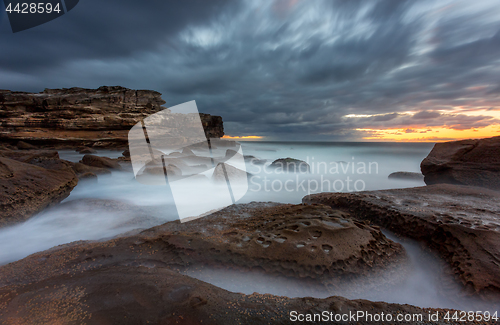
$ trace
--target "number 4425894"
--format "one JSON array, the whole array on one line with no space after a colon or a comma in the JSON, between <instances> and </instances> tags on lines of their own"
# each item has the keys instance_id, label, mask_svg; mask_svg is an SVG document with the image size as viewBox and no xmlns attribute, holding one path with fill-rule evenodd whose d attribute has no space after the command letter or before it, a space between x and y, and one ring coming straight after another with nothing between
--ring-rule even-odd
<instances>
[{"instance_id":1,"label":"number 4425894","mask_svg":"<svg viewBox=\"0 0 500 325\"><path fill-rule=\"evenodd\" d=\"M485 321L489 321L491 320L498 321L499 319L496 312L492 314L488 311L482 312L481 311L475 312L456 311L453 313L449 311L444 315L444 320L448 322L453 321L458 322L462 322Z\"/></svg>"},{"instance_id":2,"label":"number 4425894","mask_svg":"<svg viewBox=\"0 0 500 325\"><path fill-rule=\"evenodd\" d=\"M45 13L49 14L53 12L61 13L61 10L58 2L54 7L51 3L17 3L12 10L12 3L9 3L6 9L6 12L10 13L14 12L19 13L29 13L33 14L37 13L41 14Z\"/></svg>"}]
</instances>

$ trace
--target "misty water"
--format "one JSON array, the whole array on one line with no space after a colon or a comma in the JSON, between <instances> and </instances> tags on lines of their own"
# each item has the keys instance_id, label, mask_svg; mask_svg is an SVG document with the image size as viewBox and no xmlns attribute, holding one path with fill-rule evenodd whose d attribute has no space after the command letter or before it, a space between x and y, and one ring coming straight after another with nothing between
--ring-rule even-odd
<instances>
[{"instance_id":1,"label":"misty water","mask_svg":"<svg viewBox=\"0 0 500 325\"><path fill-rule=\"evenodd\" d=\"M247 170L251 175L247 194L237 203L256 201L288 203L300 203L304 195L321 192L343 192L424 186L424 182L419 180L400 180L388 179L388 175L398 171L419 172L421 162L432 149L432 144L407 143L403 144L387 143L310 143L270 142L242 142L243 153L267 161L263 164L246 164ZM62 204L38 214L23 223L0 229L0 264L5 264L64 243L80 240L104 240L134 229L142 229L179 219L169 187L145 185L137 182L130 168L123 171L114 171L108 175L100 175L97 181L81 181ZM335 291L301 285L298 281L286 278L273 278L265 274L205 269L187 271L187 274L231 291L249 293L269 293L294 297L305 296L324 297L337 294L350 298L363 298L372 300L411 304L423 307L452 307L471 310L477 305L475 301L464 299L452 299L447 295L441 295L439 285L442 275L442 261L422 249L418 244L408 240L403 240L387 233L390 238L404 245L412 264L410 270L398 284L378 290L360 285ZM303 160L311 166L311 174L277 173L265 167L276 159L287 157ZM61 158L76 162L84 155L72 151L64 150L59 152ZM100 150L98 155L114 158L121 156L121 151ZM224 156L225 148L214 149L214 155Z\"/></svg>"}]
</instances>

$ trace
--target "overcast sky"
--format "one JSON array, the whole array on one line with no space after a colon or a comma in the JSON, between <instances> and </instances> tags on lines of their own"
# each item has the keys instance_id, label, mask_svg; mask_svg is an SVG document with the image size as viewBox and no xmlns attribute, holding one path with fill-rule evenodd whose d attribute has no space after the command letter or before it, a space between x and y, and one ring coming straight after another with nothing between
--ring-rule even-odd
<instances>
[{"instance_id":1,"label":"overcast sky","mask_svg":"<svg viewBox=\"0 0 500 325\"><path fill-rule=\"evenodd\" d=\"M422 139L447 139L447 131L500 135L500 8L498 0L458 1L388 1L280 0L216 1L194 0L172 1L82 0L71 12L39 27L13 34L4 11L0 15L0 89L39 92L45 88L96 87L104 85L119 85L135 89L153 89L162 93L167 107L196 99L199 111L222 116L227 134L233 136L261 136L269 140L355 140L387 137L387 132L401 138L418 133Z\"/></svg>"}]
</instances>

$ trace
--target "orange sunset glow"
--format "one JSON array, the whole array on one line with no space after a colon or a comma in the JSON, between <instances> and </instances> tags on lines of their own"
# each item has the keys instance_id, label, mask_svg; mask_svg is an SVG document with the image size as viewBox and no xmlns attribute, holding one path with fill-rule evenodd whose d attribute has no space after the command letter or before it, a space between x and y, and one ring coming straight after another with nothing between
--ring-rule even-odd
<instances>
[{"instance_id":1,"label":"orange sunset glow","mask_svg":"<svg viewBox=\"0 0 500 325\"><path fill-rule=\"evenodd\" d=\"M477 129L459 130L450 129L442 127L422 128L390 129L355 129L359 131L369 134L363 138L363 140L382 141L421 142L440 142L454 140L458 140L480 138L487 138L496 136L500 136L500 125L492 125L487 127Z\"/></svg>"},{"instance_id":2,"label":"orange sunset glow","mask_svg":"<svg viewBox=\"0 0 500 325\"><path fill-rule=\"evenodd\" d=\"M223 139L238 140L250 140L261 139L264 137L260 136L231 136L225 135L224 134Z\"/></svg>"},{"instance_id":3,"label":"orange sunset glow","mask_svg":"<svg viewBox=\"0 0 500 325\"><path fill-rule=\"evenodd\" d=\"M452 110L437 110L411 111L388 114L396 116L383 120L387 115L382 114L368 115L358 115L352 114L344 116L347 120L352 119L357 122L359 126L353 130L362 133L362 140L371 141L422 142L436 142L477 138L484 138L500 136L500 112L496 109L474 108L469 107L467 108L460 107ZM377 118L382 118L383 122L377 122Z\"/></svg>"}]
</instances>

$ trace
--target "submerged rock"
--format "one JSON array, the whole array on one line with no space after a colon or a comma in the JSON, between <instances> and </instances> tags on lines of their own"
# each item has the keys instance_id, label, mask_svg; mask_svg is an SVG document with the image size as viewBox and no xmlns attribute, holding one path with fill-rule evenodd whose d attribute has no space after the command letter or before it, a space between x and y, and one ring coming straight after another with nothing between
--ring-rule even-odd
<instances>
[{"instance_id":1,"label":"submerged rock","mask_svg":"<svg viewBox=\"0 0 500 325\"><path fill-rule=\"evenodd\" d=\"M310 165L305 162L304 161L292 158L281 158L272 162L269 166L270 168L274 168L281 171L288 172L295 172L306 173L310 172Z\"/></svg>"},{"instance_id":2,"label":"submerged rock","mask_svg":"<svg viewBox=\"0 0 500 325\"><path fill-rule=\"evenodd\" d=\"M492 137L494 138L457 141L436 144L428 156L422 161L421 166L422 173L425 175L425 183L428 185L444 183L463 185L480 186L496 190L500 190L500 137Z\"/></svg>"},{"instance_id":3,"label":"submerged rock","mask_svg":"<svg viewBox=\"0 0 500 325\"><path fill-rule=\"evenodd\" d=\"M182 151L182 154L187 156L191 156L195 154L193 152L192 150L188 148L184 148Z\"/></svg>"},{"instance_id":4,"label":"submerged rock","mask_svg":"<svg viewBox=\"0 0 500 325\"><path fill-rule=\"evenodd\" d=\"M424 176L420 173L410 172L406 172L402 171L400 172L396 172L392 173L387 177L390 179L394 179L413 180L418 180L422 181L424 180Z\"/></svg>"},{"instance_id":5,"label":"submerged rock","mask_svg":"<svg viewBox=\"0 0 500 325\"><path fill-rule=\"evenodd\" d=\"M98 152L95 149L86 147L81 147L77 149L77 152L83 154L92 154Z\"/></svg>"},{"instance_id":6,"label":"submerged rock","mask_svg":"<svg viewBox=\"0 0 500 325\"><path fill-rule=\"evenodd\" d=\"M249 162L254 165L263 165L268 161L265 159L260 159L254 156L250 155L245 155L244 158L245 162Z\"/></svg>"},{"instance_id":7,"label":"submerged rock","mask_svg":"<svg viewBox=\"0 0 500 325\"><path fill-rule=\"evenodd\" d=\"M246 181L247 177L247 176L251 175L244 171L239 169L228 164L223 163L219 163L214 170L212 177L212 181L213 180L217 182L226 182L226 180L234 181L237 180L242 180ZM227 180L226 178L227 175Z\"/></svg>"},{"instance_id":8,"label":"submerged rock","mask_svg":"<svg viewBox=\"0 0 500 325\"><path fill-rule=\"evenodd\" d=\"M415 188L362 192L349 194L343 193L325 193L315 194L304 197L303 203L322 203L349 213L355 218L368 221L401 235L423 241L431 248L439 253L442 258L448 262L456 277L463 285L468 294L480 296L489 301L500 301L500 229L500 192L474 187L442 184Z\"/></svg>"},{"instance_id":9,"label":"submerged rock","mask_svg":"<svg viewBox=\"0 0 500 325\"><path fill-rule=\"evenodd\" d=\"M97 175L91 172L88 172L78 175L79 180L90 180L97 181L98 177Z\"/></svg>"},{"instance_id":10,"label":"submerged rock","mask_svg":"<svg viewBox=\"0 0 500 325\"><path fill-rule=\"evenodd\" d=\"M37 147L23 141L19 141L18 143L17 141L16 147L21 150L25 150L38 149Z\"/></svg>"},{"instance_id":11,"label":"submerged rock","mask_svg":"<svg viewBox=\"0 0 500 325\"><path fill-rule=\"evenodd\" d=\"M168 176L182 176L182 170L174 165L173 164L169 164L164 168L163 164L147 164L143 169L141 173L140 174L161 175L165 176L165 172L166 172Z\"/></svg>"},{"instance_id":12,"label":"submerged rock","mask_svg":"<svg viewBox=\"0 0 500 325\"><path fill-rule=\"evenodd\" d=\"M120 165L117 160L105 157L95 156L96 155L85 154L80 162L81 163L90 166L94 167L103 168L117 169L120 170L122 169Z\"/></svg>"},{"instance_id":13,"label":"submerged rock","mask_svg":"<svg viewBox=\"0 0 500 325\"><path fill-rule=\"evenodd\" d=\"M100 175L111 174L110 170L106 168L95 167L86 165L82 163L70 163L72 164L72 168L75 172L78 175L82 175L87 173L91 173L96 175Z\"/></svg>"},{"instance_id":14,"label":"submerged rock","mask_svg":"<svg viewBox=\"0 0 500 325\"><path fill-rule=\"evenodd\" d=\"M70 166L61 161L53 161L53 165L48 168L37 166L32 160L32 164L25 163L7 158L0 158L0 227L10 225L17 222L23 221L44 209L50 206L58 203L67 197L79 181Z\"/></svg>"}]
</instances>

